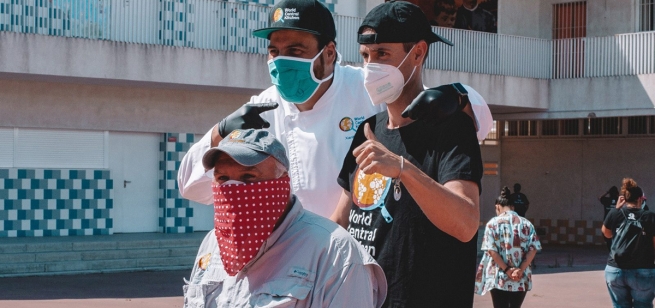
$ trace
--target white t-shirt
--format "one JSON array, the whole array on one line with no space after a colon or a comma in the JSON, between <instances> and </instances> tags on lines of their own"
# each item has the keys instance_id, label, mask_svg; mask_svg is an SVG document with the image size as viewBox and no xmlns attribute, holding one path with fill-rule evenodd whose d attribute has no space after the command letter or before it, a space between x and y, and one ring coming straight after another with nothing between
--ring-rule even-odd
<instances>
[{"instance_id":1,"label":"white t-shirt","mask_svg":"<svg viewBox=\"0 0 655 308\"><path fill-rule=\"evenodd\" d=\"M293 192L306 209L324 217L331 217L342 191L336 180L346 154L350 146L358 126L367 118L386 109L385 105L373 106L363 84L363 69L354 67L336 65L332 84L311 110L300 112L295 104L285 101L274 86L251 98L250 103L278 102L279 107L260 115L272 125L268 130L286 147L290 165L289 172ZM200 141L193 145L182 161L178 173L179 190L183 197L204 204L213 204L211 185L212 178L206 175L201 158L211 145L211 129Z\"/></svg>"}]
</instances>

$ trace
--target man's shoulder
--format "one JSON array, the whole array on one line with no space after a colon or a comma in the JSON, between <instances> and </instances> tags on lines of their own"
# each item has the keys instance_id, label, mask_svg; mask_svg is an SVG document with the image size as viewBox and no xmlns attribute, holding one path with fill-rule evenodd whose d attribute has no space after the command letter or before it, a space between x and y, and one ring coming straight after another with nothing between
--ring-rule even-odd
<instances>
[{"instance_id":1,"label":"man's shoulder","mask_svg":"<svg viewBox=\"0 0 655 308\"><path fill-rule=\"evenodd\" d=\"M348 256L348 263L359 263L366 264L375 263L375 261L347 231L333 221L303 209L304 212L298 221L297 225L303 237L311 238L315 245L324 247L321 248L327 249L328 253L339 257Z\"/></svg>"}]
</instances>

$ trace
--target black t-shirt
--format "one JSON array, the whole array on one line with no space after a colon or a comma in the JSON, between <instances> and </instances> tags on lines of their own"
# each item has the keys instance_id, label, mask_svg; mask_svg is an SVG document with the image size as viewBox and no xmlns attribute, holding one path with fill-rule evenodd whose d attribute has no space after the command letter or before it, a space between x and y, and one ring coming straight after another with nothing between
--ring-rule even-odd
<instances>
[{"instance_id":1,"label":"black t-shirt","mask_svg":"<svg viewBox=\"0 0 655 308\"><path fill-rule=\"evenodd\" d=\"M514 193L509 196L509 201L508 199L509 204L514 206L514 211L520 216L524 218L527 211L529 203L529 201L526 195L522 193L518 192L520 193Z\"/></svg>"},{"instance_id":2,"label":"black t-shirt","mask_svg":"<svg viewBox=\"0 0 655 308\"><path fill-rule=\"evenodd\" d=\"M612 231L613 236L616 235L616 231L626 218L631 219L639 219L640 222L650 240L651 245L646 245L647 249L641 254L642 258L641 259L622 266L619 268L626 269L649 268L655 268L655 261L654 248L652 243L653 237L655 234L655 214L649 211L645 210L640 215L640 209L629 209L625 206L619 209L612 209L610 211L605 219L604 224L606 228ZM607 264L614 267L620 267L610 255L608 258Z\"/></svg>"},{"instance_id":3,"label":"black t-shirt","mask_svg":"<svg viewBox=\"0 0 655 308\"><path fill-rule=\"evenodd\" d=\"M367 176L359 172L352 151L366 140L363 131L364 125L360 125L344 163L338 179L339 184L352 194L349 231L371 254L384 270L388 284L388 295L383 307L472 307L477 253L477 235L468 243L463 243L440 230L431 223L401 183L401 195L399 201L395 201L393 179L377 175ZM472 118L460 112L436 126L423 121L417 121L398 129L387 129L388 115L385 111L366 120L379 141L392 152L403 157L439 183L443 184L451 180L465 180L474 182L481 188L482 166L480 150Z\"/></svg>"}]
</instances>

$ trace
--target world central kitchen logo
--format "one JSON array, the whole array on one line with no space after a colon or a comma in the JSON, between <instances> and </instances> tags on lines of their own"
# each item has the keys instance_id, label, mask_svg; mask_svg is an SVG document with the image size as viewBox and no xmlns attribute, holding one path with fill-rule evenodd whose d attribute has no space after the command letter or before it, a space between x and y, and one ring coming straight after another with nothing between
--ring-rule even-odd
<instances>
[{"instance_id":1,"label":"world central kitchen logo","mask_svg":"<svg viewBox=\"0 0 655 308\"><path fill-rule=\"evenodd\" d=\"M299 13L296 8L279 8L277 9L276 9L273 15L273 22L277 22L279 21L283 22L286 20L299 20Z\"/></svg>"}]
</instances>

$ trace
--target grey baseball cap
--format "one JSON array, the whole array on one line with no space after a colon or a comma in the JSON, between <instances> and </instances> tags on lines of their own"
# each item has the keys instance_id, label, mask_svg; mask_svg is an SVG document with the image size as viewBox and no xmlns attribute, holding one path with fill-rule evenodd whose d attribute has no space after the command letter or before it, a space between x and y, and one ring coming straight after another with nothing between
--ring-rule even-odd
<instances>
[{"instance_id":1,"label":"grey baseball cap","mask_svg":"<svg viewBox=\"0 0 655 308\"><path fill-rule=\"evenodd\" d=\"M221 141L217 146L210 149L204 154L202 161L204 167L208 170L214 168L217 156L222 152L228 155L238 163L244 166L253 166L259 164L267 158L272 156L285 166L288 171L289 163L284 146L272 135L268 131L260 129L248 129L244 130L238 129L233 131Z\"/></svg>"}]
</instances>

